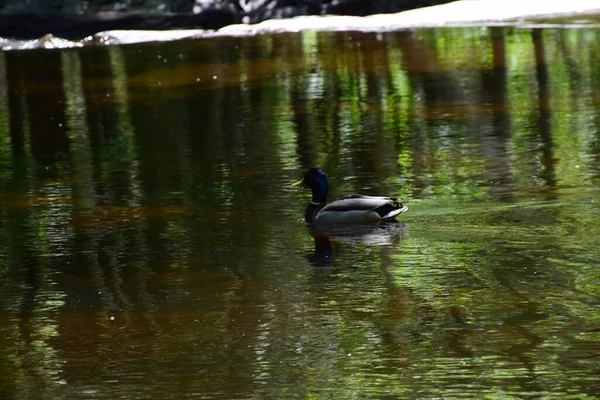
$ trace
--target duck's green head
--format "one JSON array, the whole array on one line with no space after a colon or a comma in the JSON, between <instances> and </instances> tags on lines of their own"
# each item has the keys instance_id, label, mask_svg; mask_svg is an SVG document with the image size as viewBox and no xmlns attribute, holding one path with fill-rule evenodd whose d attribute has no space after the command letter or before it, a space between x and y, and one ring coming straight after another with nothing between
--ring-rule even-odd
<instances>
[{"instance_id":1,"label":"duck's green head","mask_svg":"<svg viewBox=\"0 0 600 400\"><path fill-rule=\"evenodd\" d=\"M329 186L326 173L322 170L318 168L310 168L305 174L303 178L299 181L294 183L293 186L303 186L312 189L312 202L316 204L325 205L327 200L328 190Z\"/></svg>"}]
</instances>

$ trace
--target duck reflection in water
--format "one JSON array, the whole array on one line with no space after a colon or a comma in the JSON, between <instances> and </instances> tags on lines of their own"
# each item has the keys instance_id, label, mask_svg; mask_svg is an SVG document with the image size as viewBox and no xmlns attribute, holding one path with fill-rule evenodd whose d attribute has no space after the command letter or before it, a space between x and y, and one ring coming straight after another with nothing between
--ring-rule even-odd
<instances>
[{"instance_id":1,"label":"duck reflection in water","mask_svg":"<svg viewBox=\"0 0 600 400\"><path fill-rule=\"evenodd\" d=\"M387 246L392 246L399 242L408 232L408 224L397 222L389 223L365 225L330 226L312 225L308 227L310 233L314 240L314 251L308 254L307 258L310 263L316 266L326 266L332 263L334 254L332 242L354 245Z\"/></svg>"},{"instance_id":2,"label":"duck reflection in water","mask_svg":"<svg viewBox=\"0 0 600 400\"><path fill-rule=\"evenodd\" d=\"M307 258L310 263L316 266L326 266L330 265L332 261L333 249L328 236L314 236L314 251L307 254Z\"/></svg>"}]
</instances>

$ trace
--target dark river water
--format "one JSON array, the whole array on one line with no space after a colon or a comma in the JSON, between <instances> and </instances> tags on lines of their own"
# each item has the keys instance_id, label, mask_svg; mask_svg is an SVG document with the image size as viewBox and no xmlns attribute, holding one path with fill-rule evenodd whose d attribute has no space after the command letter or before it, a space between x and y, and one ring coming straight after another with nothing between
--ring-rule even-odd
<instances>
[{"instance_id":1,"label":"dark river water","mask_svg":"<svg viewBox=\"0 0 600 400\"><path fill-rule=\"evenodd\" d=\"M522 399L600 399L600 173L600 29L449 28L390 33L306 33L187 40L122 46L93 46L76 49L0 52L0 399L305 399ZM301 220L311 193L289 186L313 165L328 172L332 198L348 193L396 195L410 207L397 224L316 231Z\"/></svg>"}]
</instances>

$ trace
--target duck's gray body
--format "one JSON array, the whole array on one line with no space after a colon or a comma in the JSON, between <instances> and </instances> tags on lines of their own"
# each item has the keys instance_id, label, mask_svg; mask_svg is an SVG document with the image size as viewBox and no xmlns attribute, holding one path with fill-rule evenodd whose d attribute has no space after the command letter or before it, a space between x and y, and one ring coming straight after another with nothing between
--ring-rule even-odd
<instances>
[{"instance_id":1,"label":"duck's gray body","mask_svg":"<svg viewBox=\"0 0 600 400\"><path fill-rule=\"evenodd\" d=\"M406 211L407 207L400 203L394 198L353 194L327 204L314 213L310 222L317 224L357 224L374 223L387 220L392 220L398 215Z\"/></svg>"}]
</instances>

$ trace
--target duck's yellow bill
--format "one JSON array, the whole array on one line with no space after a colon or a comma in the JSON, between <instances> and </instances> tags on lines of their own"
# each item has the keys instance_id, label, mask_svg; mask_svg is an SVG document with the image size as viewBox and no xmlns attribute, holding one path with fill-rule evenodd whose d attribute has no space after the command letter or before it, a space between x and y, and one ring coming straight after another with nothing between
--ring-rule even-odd
<instances>
[{"instance_id":1,"label":"duck's yellow bill","mask_svg":"<svg viewBox=\"0 0 600 400\"><path fill-rule=\"evenodd\" d=\"M303 179L300 180L296 182L291 185L293 187L297 187L303 185L304 181L303 183Z\"/></svg>"}]
</instances>

